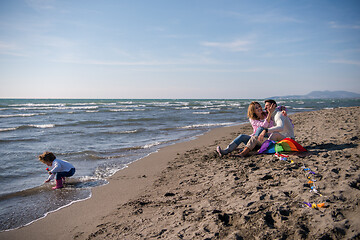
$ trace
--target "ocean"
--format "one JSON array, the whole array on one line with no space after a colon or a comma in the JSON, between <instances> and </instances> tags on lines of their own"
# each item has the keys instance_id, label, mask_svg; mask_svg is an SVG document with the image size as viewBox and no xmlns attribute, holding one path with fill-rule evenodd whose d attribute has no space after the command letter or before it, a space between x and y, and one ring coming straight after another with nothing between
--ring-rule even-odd
<instances>
[{"instance_id":1,"label":"ocean","mask_svg":"<svg viewBox=\"0 0 360 240\"><path fill-rule=\"evenodd\" d=\"M148 155L167 145L190 140L216 127L235 125L248 122L246 115L248 106L252 99L228 99L224 100L216 99L194 99L190 100L174 99L67 99L0 99L0 231L12 229L26 225L74 202L83 200L91 197L91 188L107 184L107 178L131 163ZM48 176L45 165L38 160L38 156L45 151L52 151L58 158L71 162L76 168L76 174L67 180L66 187L60 190L51 190L53 184L43 184ZM286 106L289 114L306 111L311 111L328 108L360 106L360 99L323 99L319 100L279 100L277 104ZM264 100L258 100L261 104Z\"/></svg>"}]
</instances>

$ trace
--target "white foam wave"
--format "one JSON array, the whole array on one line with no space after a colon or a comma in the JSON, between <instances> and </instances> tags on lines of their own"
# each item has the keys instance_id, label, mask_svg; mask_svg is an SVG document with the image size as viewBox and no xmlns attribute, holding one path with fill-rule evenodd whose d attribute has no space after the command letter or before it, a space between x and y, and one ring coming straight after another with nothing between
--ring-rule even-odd
<instances>
[{"instance_id":1,"label":"white foam wave","mask_svg":"<svg viewBox=\"0 0 360 240\"><path fill-rule=\"evenodd\" d=\"M73 107L68 107L61 108L59 109L64 109L68 110L66 109L79 110L85 110L98 109L98 106L75 106Z\"/></svg>"},{"instance_id":2,"label":"white foam wave","mask_svg":"<svg viewBox=\"0 0 360 240\"><path fill-rule=\"evenodd\" d=\"M132 109L111 109L108 111L115 112L130 112L135 110Z\"/></svg>"},{"instance_id":3,"label":"white foam wave","mask_svg":"<svg viewBox=\"0 0 360 240\"><path fill-rule=\"evenodd\" d=\"M45 115L44 113L40 114L30 113L32 114L28 113L30 114L16 114L4 115L0 115L0 118L4 118L17 117L29 117L39 115Z\"/></svg>"},{"instance_id":4,"label":"white foam wave","mask_svg":"<svg viewBox=\"0 0 360 240\"><path fill-rule=\"evenodd\" d=\"M210 114L210 112L194 112L191 114L204 114L202 115Z\"/></svg>"},{"instance_id":5,"label":"white foam wave","mask_svg":"<svg viewBox=\"0 0 360 240\"><path fill-rule=\"evenodd\" d=\"M75 105L73 106L81 105L79 106L91 105L95 105L99 104L94 102L91 102L87 103L72 103L68 105Z\"/></svg>"},{"instance_id":6,"label":"white foam wave","mask_svg":"<svg viewBox=\"0 0 360 240\"><path fill-rule=\"evenodd\" d=\"M51 128L55 127L55 124L42 124L40 125L29 125L30 127L41 128Z\"/></svg>"},{"instance_id":7,"label":"white foam wave","mask_svg":"<svg viewBox=\"0 0 360 240\"><path fill-rule=\"evenodd\" d=\"M198 124L190 125L182 127L179 128L183 129L198 128L206 127L210 127L223 126L231 125L234 123L210 123L206 124Z\"/></svg>"},{"instance_id":8,"label":"white foam wave","mask_svg":"<svg viewBox=\"0 0 360 240\"><path fill-rule=\"evenodd\" d=\"M127 133L125 134L134 133L138 132L138 130L127 130L129 131L124 131L121 133Z\"/></svg>"},{"instance_id":9,"label":"white foam wave","mask_svg":"<svg viewBox=\"0 0 360 240\"><path fill-rule=\"evenodd\" d=\"M30 110L86 110L97 109L100 107L96 106L29 106L27 107L28 106L24 107L13 108L11 109L23 111Z\"/></svg>"},{"instance_id":10,"label":"white foam wave","mask_svg":"<svg viewBox=\"0 0 360 240\"><path fill-rule=\"evenodd\" d=\"M160 145L162 143L160 142L156 142L148 144L147 143L144 147L143 145L143 148L150 148L154 146Z\"/></svg>"},{"instance_id":11,"label":"white foam wave","mask_svg":"<svg viewBox=\"0 0 360 240\"><path fill-rule=\"evenodd\" d=\"M37 125L35 124L31 124L29 125L25 125L16 127L6 128L0 128L0 132L11 131L18 130L16 129L29 128L54 128L55 126L55 124L41 124Z\"/></svg>"},{"instance_id":12,"label":"white foam wave","mask_svg":"<svg viewBox=\"0 0 360 240\"><path fill-rule=\"evenodd\" d=\"M50 104L41 104L31 103L28 103L24 104L13 104L8 106L19 107L46 107L53 106L51 107L57 106L57 107L61 106L65 106L65 104L64 103Z\"/></svg>"},{"instance_id":13,"label":"white foam wave","mask_svg":"<svg viewBox=\"0 0 360 240\"><path fill-rule=\"evenodd\" d=\"M0 128L0 132L8 131L12 131L18 129L16 128Z\"/></svg>"},{"instance_id":14,"label":"white foam wave","mask_svg":"<svg viewBox=\"0 0 360 240\"><path fill-rule=\"evenodd\" d=\"M129 130L125 131L121 131L107 132L109 134L127 134L136 133L139 131L137 130Z\"/></svg>"},{"instance_id":15,"label":"white foam wave","mask_svg":"<svg viewBox=\"0 0 360 240\"><path fill-rule=\"evenodd\" d=\"M297 110L310 110L315 108L309 108L311 107L305 108L307 107L303 108L296 108L296 107L292 109Z\"/></svg>"},{"instance_id":16,"label":"white foam wave","mask_svg":"<svg viewBox=\"0 0 360 240\"><path fill-rule=\"evenodd\" d=\"M128 104L129 105L134 103L131 101L120 101L122 102L118 102L116 103L123 104Z\"/></svg>"},{"instance_id":17,"label":"white foam wave","mask_svg":"<svg viewBox=\"0 0 360 240\"><path fill-rule=\"evenodd\" d=\"M85 182L97 180L103 180L102 178L91 176L80 176L79 179L81 182Z\"/></svg>"}]
</instances>

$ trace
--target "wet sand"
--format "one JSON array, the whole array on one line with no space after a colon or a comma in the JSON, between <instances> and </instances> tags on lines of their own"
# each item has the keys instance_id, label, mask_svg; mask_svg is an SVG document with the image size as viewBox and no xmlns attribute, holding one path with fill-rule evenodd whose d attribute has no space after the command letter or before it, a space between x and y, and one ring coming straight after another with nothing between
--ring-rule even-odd
<instances>
[{"instance_id":1,"label":"wet sand","mask_svg":"<svg viewBox=\"0 0 360 240\"><path fill-rule=\"evenodd\" d=\"M217 128L194 140L165 147L158 152L138 161L111 177L108 185L94 189L92 197L85 201L75 203L48 216L28 226L16 230L0 233L0 239L360 239L360 176L359 125L360 107L350 107L300 113L291 115L295 128L296 141L309 151L304 153L290 153L289 161L281 161L272 154L263 154L259 155L254 152L247 158L239 158L236 153L220 158L215 151L217 145L224 147L240 133L251 134L251 126L247 124L231 127ZM304 166L315 172L316 187L318 193L310 192L311 185L304 170ZM302 202L325 203L324 208L309 208Z\"/></svg>"}]
</instances>

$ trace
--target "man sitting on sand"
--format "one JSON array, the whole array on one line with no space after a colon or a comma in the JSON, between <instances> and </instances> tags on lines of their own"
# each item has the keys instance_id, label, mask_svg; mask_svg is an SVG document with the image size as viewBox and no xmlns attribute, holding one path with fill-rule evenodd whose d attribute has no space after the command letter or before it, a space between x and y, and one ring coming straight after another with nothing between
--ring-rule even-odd
<instances>
[{"instance_id":1,"label":"man sitting on sand","mask_svg":"<svg viewBox=\"0 0 360 240\"><path fill-rule=\"evenodd\" d=\"M285 138L290 138L294 139L294 129L291 120L280 111L276 109L277 103L273 100L265 100L265 110L270 109L275 109L272 114L271 118L274 122L274 126L268 129L264 129L259 136L252 136L247 143L245 148L240 154L241 157L244 157L257 146L261 146L264 141L264 137L266 133L270 134L268 139L275 141L279 141Z\"/></svg>"}]
</instances>

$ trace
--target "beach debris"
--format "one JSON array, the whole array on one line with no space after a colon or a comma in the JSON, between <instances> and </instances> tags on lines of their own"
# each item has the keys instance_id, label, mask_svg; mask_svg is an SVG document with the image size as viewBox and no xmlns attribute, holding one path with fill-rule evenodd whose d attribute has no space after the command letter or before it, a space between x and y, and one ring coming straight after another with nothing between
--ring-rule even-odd
<instances>
[{"instance_id":1,"label":"beach debris","mask_svg":"<svg viewBox=\"0 0 360 240\"><path fill-rule=\"evenodd\" d=\"M288 155L281 154L277 152L274 154L276 158L277 157L279 160L286 161L292 163L294 163L293 160L290 160Z\"/></svg>"},{"instance_id":2,"label":"beach debris","mask_svg":"<svg viewBox=\"0 0 360 240\"><path fill-rule=\"evenodd\" d=\"M317 209L315 208L324 208L325 207L325 203L321 203L317 204L308 202L304 202L304 204L308 207Z\"/></svg>"},{"instance_id":3,"label":"beach debris","mask_svg":"<svg viewBox=\"0 0 360 240\"><path fill-rule=\"evenodd\" d=\"M318 188L317 190L315 183L317 180L313 178L317 174L309 168L305 167L305 164L303 167L304 172L305 170L306 172L307 178L309 179L308 183L310 186L310 192L312 192L321 196L323 196L320 192L319 194Z\"/></svg>"},{"instance_id":4,"label":"beach debris","mask_svg":"<svg viewBox=\"0 0 360 240\"><path fill-rule=\"evenodd\" d=\"M313 169L310 168L305 166L305 164L303 164L303 170L305 173L306 178L307 176L308 181L307 183L310 188L310 192L317 194L322 197L324 196L320 193L315 184L317 182L317 178L319 180L321 180L322 176L319 174L311 170ZM326 208L325 203L321 203L317 204L308 202L302 202L308 207L317 209L320 208ZM289 160L289 156L287 155L281 154L277 152L273 155L276 157L280 160L285 161L292 163L295 163L291 160Z\"/></svg>"},{"instance_id":5,"label":"beach debris","mask_svg":"<svg viewBox=\"0 0 360 240\"><path fill-rule=\"evenodd\" d=\"M318 174L310 169L311 168L305 167L305 164L302 168L304 169L302 170L306 172L305 173L307 176L307 178L312 180L312 177L314 177L310 175L314 175L318 176Z\"/></svg>"},{"instance_id":6,"label":"beach debris","mask_svg":"<svg viewBox=\"0 0 360 240\"><path fill-rule=\"evenodd\" d=\"M310 193L311 192L315 193L321 196L324 196L320 193L319 193L315 186L316 185L312 186L311 187Z\"/></svg>"}]
</instances>

